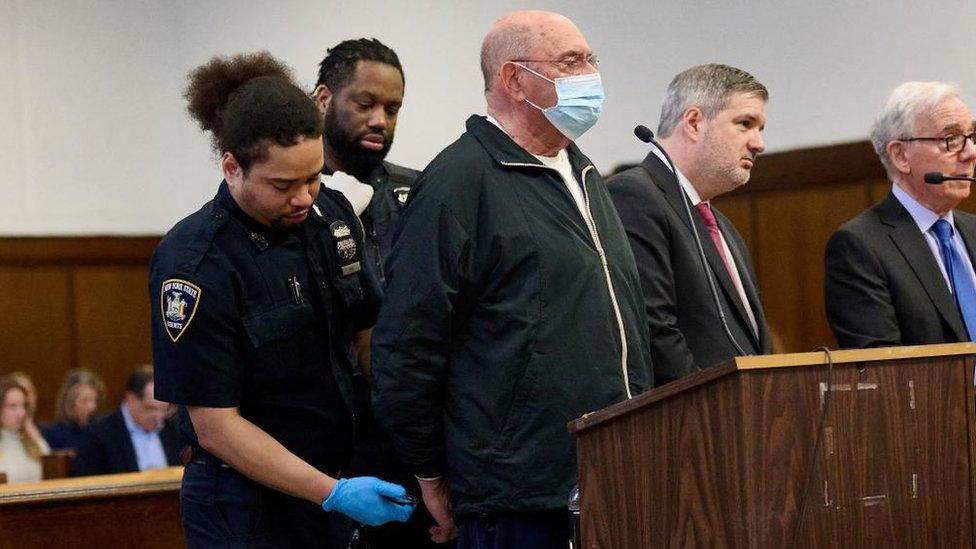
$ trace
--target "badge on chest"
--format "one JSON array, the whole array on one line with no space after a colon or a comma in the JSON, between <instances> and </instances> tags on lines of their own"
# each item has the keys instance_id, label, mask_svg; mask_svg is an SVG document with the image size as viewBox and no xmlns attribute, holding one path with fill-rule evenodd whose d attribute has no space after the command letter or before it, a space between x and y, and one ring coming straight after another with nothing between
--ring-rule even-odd
<instances>
[{"instance_id":1,"label":"badge on chest","mask_svg":"<svg viewBox=\"0 0 976 549\"><path fill-rule=\"evenodd\" d=\"M342 276L346 276L357 273L361 270L361 264L359 258L359 251L349 226L343 221L335 221L329 225L334 242Z\"/></svg>"},{"instance_id":2,"label":"badge on chest","mask_svg":"<svg viewBox=\"0 0 976 549\"><path fill-rule=\"evenodd\" d=\"M397 204L401 207L405 206L406 203L409 197L410 187L400 187L396 187L391 190L396 200Z\"/></svg>"}]
</instances>

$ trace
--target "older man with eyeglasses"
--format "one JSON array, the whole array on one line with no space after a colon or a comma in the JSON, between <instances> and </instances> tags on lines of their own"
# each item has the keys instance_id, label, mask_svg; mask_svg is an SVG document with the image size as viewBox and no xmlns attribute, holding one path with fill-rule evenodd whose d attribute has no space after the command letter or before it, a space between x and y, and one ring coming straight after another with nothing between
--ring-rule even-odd
<instances>
[{"instance_id":1,"label":"older man with eyeglasses","mask_svg":"<svg viewBox=\"0 0 976 549\"><path fill-rule=\"evenodd\" d=\"M423 498L438 524L432 531L436 542L446 540L459 530L459 548L565 549L569 535L566 505L577 476L573 444L565 426L568 420L627 398L653 386L637 266L602 178L573 142L597 121L603 101L602 85L587 40L569 19L550 12L524 11L504 15L487 34L481 51L488 116L470 116L465 133L432 161L419 178L404 211L388 264L386 299L373 335L374 404L378 420L386 427L399 453L420 480Z\"/></svg>"},{"instance_id":2,"label":"older man with eyeglasses","mask_svg":"<svg viewBox=\"0 0 976 549\"><path fill-rule=\"evenodd\" d=\"M907 82L894 89L872 127L872 142L892 182L892 190L885 200L842 226L831 238L826 249L826 305L828 319L842 348L857 348L970 341L976 336L976 274L973 267L976 248L976 216L955 209L969 195L976 160L976 137L973 117L956 85L940 82ZM936 184L925 182L927 173L930 180L945 180Z\"/></svg>"}]
</instances>

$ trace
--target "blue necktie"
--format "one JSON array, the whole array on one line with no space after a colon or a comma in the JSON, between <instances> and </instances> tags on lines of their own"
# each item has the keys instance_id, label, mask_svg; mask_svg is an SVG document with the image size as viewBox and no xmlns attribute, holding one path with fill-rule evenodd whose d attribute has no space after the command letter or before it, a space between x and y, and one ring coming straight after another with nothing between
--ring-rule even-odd
<instances>
[{"instance_id":1,"label":"blue necktie","mask_svg":"<svg viewBox=\"0 0 976 549\"><path fill-rule=\"evenodd\" d=\"M976 332L976 289L973 284L972 278L967 270L963 261L951 243L953 228L946 220L940 219L933 225L932 229L938 240L942 259L949 278L951 289L958 308L962 316L971 340Z\"/></svg>"}]
</instances>

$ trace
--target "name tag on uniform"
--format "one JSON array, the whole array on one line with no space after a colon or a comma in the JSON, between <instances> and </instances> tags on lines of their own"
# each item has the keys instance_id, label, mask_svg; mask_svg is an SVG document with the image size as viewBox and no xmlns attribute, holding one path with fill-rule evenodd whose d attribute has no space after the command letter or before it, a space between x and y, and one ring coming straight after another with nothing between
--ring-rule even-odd
<instances>
[{"instance_id":1,"label":"name tag on uniform","mask_svg":"<svg viewBox=\"0 0 976 549\"><path fill-rule=\"evenodd\" d=\"M357 273L361 270L361 264L358 255L358 248L348 225L343 221L336 221L330 224L330 228L335 244L340 266L341 274L345 276L351 275Z\"/></svg>"}]
</instances>

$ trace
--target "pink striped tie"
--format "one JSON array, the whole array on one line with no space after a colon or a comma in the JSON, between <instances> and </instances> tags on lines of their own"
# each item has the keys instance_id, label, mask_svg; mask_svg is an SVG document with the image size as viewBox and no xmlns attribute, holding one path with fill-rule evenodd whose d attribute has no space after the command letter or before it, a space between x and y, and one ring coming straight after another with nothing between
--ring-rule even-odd
<instances>
[{"instance_id":1,"label":"pink striped tie","mask_svg":"<svg viewBox=\"0 0 976 549\"><path fill-rule=\"evenodd\" d=\"M730 278L733 281L738 291L740 284L730 261L725 252L716 218L711 210L710 205L706 202L701 202L694 207L703 219L710 236L725 266Z\"/></svg>"}]
</instances>

